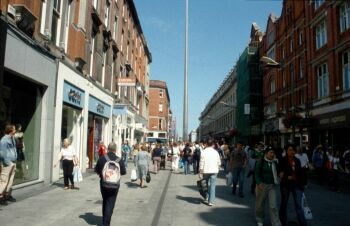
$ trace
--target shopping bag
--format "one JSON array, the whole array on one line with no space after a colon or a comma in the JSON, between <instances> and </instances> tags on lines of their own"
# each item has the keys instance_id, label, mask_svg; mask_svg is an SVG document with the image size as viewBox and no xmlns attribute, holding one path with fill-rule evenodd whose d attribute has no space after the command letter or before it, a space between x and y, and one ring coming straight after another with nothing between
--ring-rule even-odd
<instances>
[{"instance_id":1,"label":"shopping bag","mask_svg":"<svg viewBox=\"0 0 350 226\"><path fill-rule=\"evenodd\" d=\"M233 182L233 177L231 172L229 172L226 176L226 184L227 186L231 186Z\"/></svg>"},{"instance_id":2,"label":"shopping bag","mask_svg":"<svg viewBox=\"0 0 350 226\"><path fill-rule=\"evenodd\" d=\"M205 198L206 198L208 190L207 184L206 180L202 179L200 180L198 180L197 183L197 187L199 188L199 192L202 197Z\"/></svg>"},{"instance_id":3,"label":"shopping bag","mask_svg":"<svg viewBox=\"0 0 350 226\"><path fill-rule=\"evenodd\" d=\"M137 176L136 169L132 169L131 174L131 181L136 181L137 180Z\"/></svg>"},{"instance_id":4,"label":"shopping bag","mask_svg":"<svg viewBox=\"0 0 350 226\"><path fill-rule=\"evenodd\" d=\"M83 181L83 179L81 169L77 166L75 166L73 170L73 179L75 183L77 183Z\"/></svg>"},{"instance_id":5,"label":"shopping bag","mask_svg":"<svg viewBox=\"0 0 350 226\"><path fill-rule=\"evenodd\" d=\"M307 202L305 194L303 192L302 199L302 206L304 214L306 220L312 220L313 218L313 216L311 210L308 205Z\"/></svg>"},{"instance_id":6,"label":"shopping bag","mask_svg":"<svg viewBox=\"0 0 350 226\"><path fill-rule=\"evenodd\" d=\"M146 181L148 184L151 180L151 176L149 171L148 170L146 177Z\"/></svg>"}]
</instances>

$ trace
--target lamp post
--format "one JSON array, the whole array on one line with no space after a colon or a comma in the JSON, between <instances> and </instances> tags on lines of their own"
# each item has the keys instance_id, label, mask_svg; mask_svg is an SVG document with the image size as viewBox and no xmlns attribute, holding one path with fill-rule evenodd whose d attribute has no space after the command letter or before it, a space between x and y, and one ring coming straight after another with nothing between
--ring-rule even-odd
<instances>
[{"instance_id":1,"label":"lamp post","mask_svg":"<svg viewBox=\"0 0 350 226\"><path fill-rule=\"evenodd\" d=\"M291 119L292 133L292 137L291 141L294 145L295 139L296 116L296 112L294 91L295 87L294 72L294 68L291 68L291 94L292 114ZM280 68L282 71L282 75L283 73L284 66L272 59L266 56L262 56L260 60L261 62L265 63L265 67L274 68Z\"/></svg>"}]
</instances>

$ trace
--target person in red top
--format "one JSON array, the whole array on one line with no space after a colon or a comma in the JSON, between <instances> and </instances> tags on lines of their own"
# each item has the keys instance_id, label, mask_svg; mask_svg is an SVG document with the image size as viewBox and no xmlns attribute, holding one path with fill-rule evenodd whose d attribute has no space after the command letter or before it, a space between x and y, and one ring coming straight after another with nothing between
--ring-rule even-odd
<instances>
[{"instance_id":1,"label":"person in red top","mask_svg":"<svg viewBox=\"0 0 350 226\"><path fill-rule=\"evenodd\" d=\"M106 146L105 146L103 141L100 141L100 143L98 153L99 157L103 156L107 154Z\"/></svg>"},{"instance_id":2,"label":"person in red top","mask_svg":"<svg viewBox=\"0 0 350 226\"><path fill-rule=\"evenodd\" d=\"M281 204L279 213L282 226L287 226L287 210L289 195L292 194L294 199L295 210L300 226L307 226L307 224L302 207L302 196L304 191L305 183L304 175L302 169L301 164L299 159L295 157L295 146L292 144L288 144L286 147L287 153L285 157L281 159L280 167L279 171L279 175L281 179L281 183L280 187L281 191Z\"/></svg>"}]
</instances>

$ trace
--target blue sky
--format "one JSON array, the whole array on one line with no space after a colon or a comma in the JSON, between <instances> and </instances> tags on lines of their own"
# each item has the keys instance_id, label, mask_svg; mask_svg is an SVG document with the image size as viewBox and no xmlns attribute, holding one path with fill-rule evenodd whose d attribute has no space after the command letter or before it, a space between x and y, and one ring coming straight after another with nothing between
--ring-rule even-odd
<instances>
[{"instance_id":1,"label":"blue sky","mask_svg":"<svg viewBox=\"0 0 350 226\"><path fill-rule=\"evenodd\" d=\"M272 12L279 17L282 9L282 1L278 0L189 0L188 77L188 131L198 128L199 123L198 119L205 106L234 65L248 43L252 22L256 22L260 27L265 32L268 16ZM143 31L145 35L153 60L150 66L150 79L167 81L171 102L171 108L176 119L178 135L182 137L183 113L183 97L185 29L185 0L134 0Z\"/></svg>"}]
</instances>

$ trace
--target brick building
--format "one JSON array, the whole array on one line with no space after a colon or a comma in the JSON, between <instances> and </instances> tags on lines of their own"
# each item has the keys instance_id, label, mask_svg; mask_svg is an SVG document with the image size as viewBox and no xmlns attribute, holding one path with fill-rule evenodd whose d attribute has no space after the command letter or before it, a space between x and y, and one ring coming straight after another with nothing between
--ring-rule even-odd
<instances>
[{"instance_id":1,"label":"brick building","mask_svg":"<svg viewBox=\"0 0 350 226\"><path fill-rule=\"evenodd\" d=\"M132 143L143 138L147 131L148 107L149 65L151 61L151 56L132 0L113 1L109 0L35 0L31 1L17 0L0 1L1 18L0 18L0 125L10 122L23 125L26 148L26 171L20 169L22 178L16 178L16 184L26 183L35 184L39 182L50 183L58 179L60 173L58 168L53 169L52 162L46 159L54 159L60 149L62 138L69 138L79 157L82 170L93 167L99 142L109 143L113 139L119 146L123 140L128 140Z\"/></svg>"},{"instance_id":2,"label":"brick building","mask_svg":"<svg viewBox=\"0 0 350 226\"><path fill-rule=\"evenodd\" d=\"M263 89L265 112L264 130L266 142L273 144L284 145L295 137L294 142L298 144L309 141L312 146L320 143L328 145L346 145L350 142L350 138L345 132L350 126L349 97L348 93L350 89L349 84L350 79L348 65L348 52L350 39L349 32L350 5L348 1L296 1L284 0L281 16L277 19L274 15L269 17L265 35L260 47L260 56L267 56L279 63L280 68L273 68L263 67L263 78L264 82Z\"/></svg>"},{"instance_id":3,"label":"brick building","mask_svg":"<svg viewBox=\"0 0 350 226\"><path fill-rule=\"evenodd\" d=\"M169 139L170 127L171 121L170 98L167 87L166 82L157 80L151 80L149 88L150 90L150 94L149 117L149 130L147 138L148 141L153 142L157 139L164 141L168 141Z\"/></svg>"}]
</instances>

